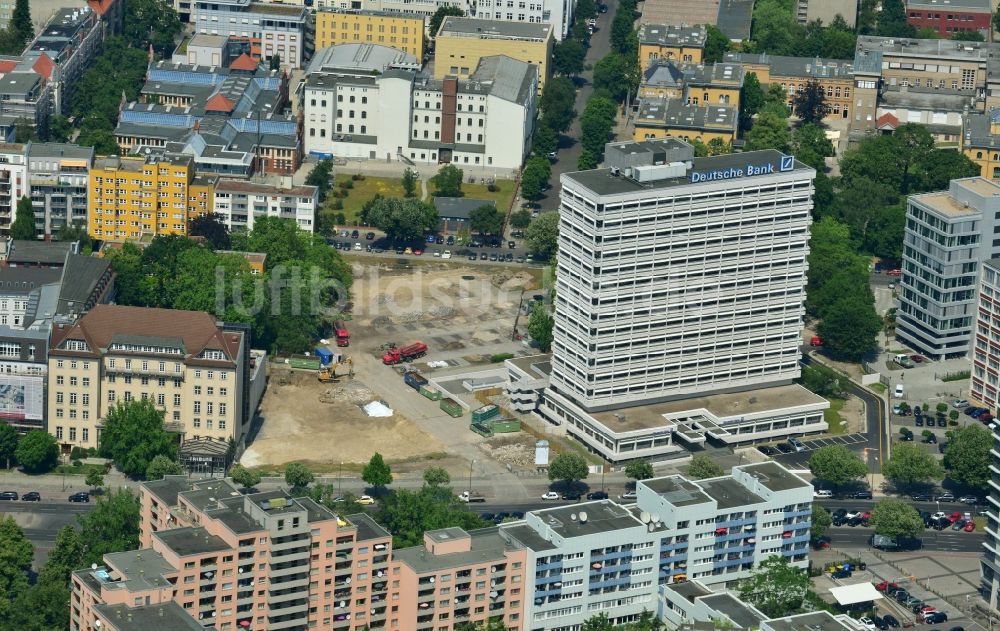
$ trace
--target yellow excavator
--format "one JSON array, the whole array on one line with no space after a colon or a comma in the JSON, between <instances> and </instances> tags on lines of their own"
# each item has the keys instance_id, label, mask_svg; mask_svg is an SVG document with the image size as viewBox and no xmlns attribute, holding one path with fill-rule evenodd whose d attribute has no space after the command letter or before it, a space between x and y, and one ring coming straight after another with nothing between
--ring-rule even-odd
<instances>
[{"instance_id":1,"label":"yellow excavator","mask_svg":"<svg viewBox=\"0 0 1000 631\"><path fill-rule=\"evenodd\" d=\"M322 383L327 383L337 381L340 376L346 375L353 377L354 373L353 368L353 360L349 357L321 369L318 374L318 380ZM338 374L338 368L346 366L347 372Z\"/></svg>"}]
</instances>

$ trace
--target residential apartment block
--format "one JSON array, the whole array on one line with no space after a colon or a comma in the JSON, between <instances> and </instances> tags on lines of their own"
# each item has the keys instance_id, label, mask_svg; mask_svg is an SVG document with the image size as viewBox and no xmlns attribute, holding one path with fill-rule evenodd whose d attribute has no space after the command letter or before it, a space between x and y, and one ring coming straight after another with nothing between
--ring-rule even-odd
<instances>
[{"instance_id":1,"label":"residential apartment block","mask_svg":"<svg viewBox=\"0 0 1000 631\"><path fill-rule=\"evenodd\" d=\"M261 58L269 59L276 54L281 58L281 64L299 69L314 51L312 23L309 9L303 6L246 0L213 0L213 2L193 1L190 19L198 33L216 35L249 37L253 43L259 45Z\"/></svg>"},{"instance_id":2,"label":"residential apartment block","mask_svg":"<svg viewBox=\"0 0 1000 631\"><path fill-rule=\"evenodd\" d=\"M24 195L31 198L34 211L37 233L40 238L49 238L57 235L64 226L71 224L87 225L87 190L89 173L93 160L93 148L63 143L40 143L30 142L26 144L0 144L0 233L7 233L13 220L18 200Z\"/></svg>"},{"instance_id":3,"label":"residential apartment block","mask_svg":"<svg viewBox=\"0 0 1000 631\"><path fill-rule=\"evenodd\" d=\"M897 339L932 359L940 359L967 356L972 346L976 307L976 287L983 263L1000 256L1000 240L994 237L1000 211L1000 183L979 177L951 180L949 190L912 195L908 199L903 249L896 334Z\"/></svg>"},{"instance_id":4,"label":"residential apartment block","mask_svg":"<svg viewBox=\"0 0 1000 631\"><path fill-rule=\"evenodd\" d=\"M193 481L175 475L140 486L141 517L140 551L105 555L105 567L74 572L70 628L74 631L97 631L97 621L145 620L155 611L181 625L181 613L202 624L210 621L217 628L319 628L341 631L388 628L418 631L451 631L461 624L501 617L507 629L569 631L600 611L615 624L626 623L647 610L673 625L694 620L732 619L742 628L790 631L788 626L763 627L765 616L724 591L712 592L708 586L724 588L749 575L754 565L774 554L785 556L796 568L807 566L813 486L774 462L735 467L730 475L694 482L674 475L638 482L636 504L624 505L604 500L529 512L524 520L472 531L450 528L425 532L423 545L393 550L391 536L366 515L338 515L308 499L292 498L280 492L242 494L227 480Z\"/></svg>"},{"instance_id":5,"label":"residential apartment block","mask_svg":"<svg viewBox=\"0 0 1000 631\"><path fill-rule=\"evenodd\" d=\"M560 233L551 372L540 410L543 416L612 462L644 457L659 458L711 439L732 445L796 433L823 431L825 401L791 382L798 376L805 281L814 170L772 150L695 159L691 145L672 138L639 142L610 143L605 150L605 168L564 174L561 179Z\"/></svg>"},{"instance_id":6,"label":"residential apartment block","mask_svg":"<svg viewBox=\"0 0 1000 631\"><path fill-rule=\"evenodd\" d=\"M315 46L317 50L331 46L344 44L371 43L390 47L407 53L422 61L425 53L425 16L418 13L406 13L329 8L319 8L316 13L316 25Z\"/></svg>"},{"instance_id":7,"label":"residential apartment block","mask_svg":"<svg viewBox=\"0 0 1000 631\"><path fill-rule=\"evenodd\" d=\"M681 64L701 64L703 60L704 48L708 30L702 25L691 26L693 27L643 23L639 27L638 35L639 47L638 55L641 68L644 73L652 66L664 61L671 61Z\"/></svg>"},{"instance_id":8,"label":"residential apartment block","mask_svg":"<svg viewBox=\"0 0 1000 631\"><path fill-rule=\"evenodd\" d=\"M1000 503L1000 476L997 472L1000 468L1000 425L991 424L991 455L990 478L988 486L989 498L987 505L987 522L984 528L985 538L980 566L981 572L981 581L980 592L990 609L996 609L1000 603L1000 533L1000 511L997 507ZM995 287L995 276L981 286L980 290ZM997 270L992 262L983 272L995 274ZM995 358L991 348L987 357ZM987 309L994 309L992 303ZM995 334L991 332L990 337L993 338ZM990 370L996 370L991 365Z\"/></svg>"},{"instance_id":9,"label":"residential apartment block","mask_svg":"<svg viewBox=\"0 0 1000 631\"><path fill-rule=\"evenodd\" d=\"M792 103L796 92L812 79L818 81L826 93L826 102L830 109L826 120L851 119L850 114L853 110L852 95L854 88L853 65L849 61L817 58L778 56L766 54L734 53L726 53L725 62L741 63L745 74L754 73L763 87L768 87L772 84L778 84L786 91L789 107Z\"/></svg>"},{"instance_id":10,"label":"residential apartment block","mask_svg":"<svg viewBox=\"0 0 1000 631\"><path fill-rule=\"evenodd\" d=\"M1000 328L997 324L1000 319L1000 259L992 259L983 263L977 287L976 319L972 344L972 370L969 393L970 397L992 409L1000 406Z\"/></svg>"},{"instance_id":11,"label":"residential apartment block","mask_svg":"<svg viewBox=\"0 0 1000 631\"><path fill-rule=\"evenodd\" d=\"M907 22L918 29L926 28L935 29L941 38L950 38L956 34L965 31L987 34L991 31L992 8L990 0L906 0Z\"/></svg>"},{"instance_id":12,"label":"residential apartment block","mask_svg":"<svg viewBox=\"0 0 1000 631\"><path fill-rule=\"evenodd\" d=\"M90 173L88 212L89 216L88 231L91 237L105 241L137 240L143 237L165 234L186 234L189 221L195 217L213 212L215 176L196 176L193 157L182 154L165 154L161 156L108 156L97 159Z\"/></svg>"},{"instance_id":13,"label":"residential apartment block","mask_svg":"<svg viewBox=\"0 0 1000 631\"><path fill-rule=\"evenodd\" d=\"M249 426L250 415L256 408L256 401L250 401L253 379L264 378L257 357L252 364L247 330L218 323L210 313L107 305L98 305L73 323L57 323L53 328L49 352L48 388L49 430L66 451L74 446L97 447L102 420L116 403L147 398L165 413L166 428L183 436L182 448L199 445L228 447L230 439L239 445Z\"/></svg>"},{"instance_id":14,"label":"residential apartment block","mask_svg":"<svg viewBox=\"0 0 1000 631\"><path fill-rule=\"evenodd\" d=\"M175 64L187 64L193 66L212 66L226 68L230 68L235 61L245 55L252 59L252 45L249 37L212 35L195 33L184 37L173 53L169 61Z\"/></svg>"},{"instance_id":15,"label":"residential apartment block","mask_svg":"<svg viewBox=\"0 0 1000 631\"><path fill-rule=\"evenodd\" d=\"M214 211L230 231L249 231L253 230L255 220L260 217L276 217L294 220L299 229L312 233L314 230L319 199L318 189L313 186L303 186L287 187L227 179L220 179L215 187L214 194Z\"/></svg>"},{"instance_id":16,"label":"residential apartment block","mask_svg":"<svg viewBox=\"0 0 1000 631\"><path fill-rule=\"evenodd\" d=\"M31 191L28 187L26 145L15 143L0 143L0 233L9 234L10 227L15 218L17 204L21 197L29 195Z\"/></svg>"},{"instance_id":17,"label":"residential apartment block","mask_svg":"<svg viewBox=\"0 0 1000 631\"><path fill-rule=\"evenodd\" d=\"M469 79L462 80L451 77L436 81L412 68L414 58L385 47L366 44L338 46L321 51L310 66L303 89L305 149L317 157L339 156L367 159L401 160L407 163L477 165L512 170L520 167L530 148L537 107L538 67L506 56L479 58Z\"/></svg>"},{"instance_id":18,"label":"residential apartment block","mask_svg":"<svg viewBox=\"0 0 1000 631\"><path fill-rule=\"evenodd\" d=\"M504 56L537 66L538 71L538 94L543 90L545 81L551 76L550 62L554 40L552 25L542 23L497 22L493 20L465 18L449 16L443 20L435 40L435 58L433 78L437 80L453 77L470 80L482 59L493 56Z\"/></svg>"}]
</instances>

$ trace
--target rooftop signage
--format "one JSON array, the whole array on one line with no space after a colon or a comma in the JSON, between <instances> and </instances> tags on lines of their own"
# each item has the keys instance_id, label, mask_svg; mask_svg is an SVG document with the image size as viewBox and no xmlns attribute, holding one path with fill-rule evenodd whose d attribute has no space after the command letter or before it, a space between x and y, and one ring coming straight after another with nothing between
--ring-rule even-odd
<instances>
[{"instance_id":1,"label":"rooftop signage","mask_svg":"<svg viewBox=\"0 0 1000 631\"><path fill-rule=\"evenodd\" d=\"M692 183L696 183L772 174L778 172L785 172L794 170L794 156L782 155L777 162L755 163L748 163L742 166L734 166L721 169L715 169L707 171L691 171L690 178Z\"/></svg>"}]
</instances>

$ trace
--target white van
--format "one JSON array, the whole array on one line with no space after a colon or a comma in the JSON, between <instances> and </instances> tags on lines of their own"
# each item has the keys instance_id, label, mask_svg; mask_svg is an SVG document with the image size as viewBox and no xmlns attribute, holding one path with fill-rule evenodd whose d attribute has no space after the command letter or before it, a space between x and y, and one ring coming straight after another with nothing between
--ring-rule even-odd
<instances>
[{"instance_id":1,"label":"white van","mask_svg":"<svg viewBox=\"0 0 1000 631\"><path fill-rule=\"evenodd\" d=\"M904 384L900 383L897 383L894 390L894 396L897 398L902 398L904 395Z\"/></svg>"},{"instance_id":2,"label":"white van","mask_svg":"<svg viewBox=\"0 0 1000 631\"><path fill-rule=\"evenodd\" d=\"M823 489L818 490L814 490L814 499L828 499L833 497L833 494L831 490Z\"/></svg>"}]
</instances>

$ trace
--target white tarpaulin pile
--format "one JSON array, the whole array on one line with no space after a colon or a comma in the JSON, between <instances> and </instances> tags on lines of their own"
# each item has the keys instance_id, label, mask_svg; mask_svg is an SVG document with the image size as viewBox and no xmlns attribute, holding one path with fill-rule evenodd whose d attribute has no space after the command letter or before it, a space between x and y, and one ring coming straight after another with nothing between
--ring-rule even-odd
<instances>
[{"instance_id":1,"label":"white tarpaulin pile","mask_svg":"<svg viewBox=\"0 0 1000 631\"><path fill-rule=\"evenodd\" d=\"M428 368L445 368L449 366L448 362L444 361L432 361L427 363Z\"/></svg>"},{"instance_id":2,"label":"white tarpaulin pile","mask_svg":"<svg viewBox=\"0 0 1000 631\"><path fill-rule=\"evenodd\" d=\"M389 417L393 415L393 410L387 406L384 402L376 400L378 401L373 401L363 406L363 409L369 417Z\"/></svg>"}]
</instances>

